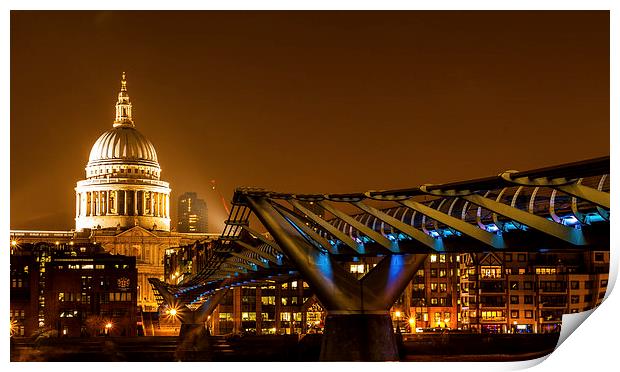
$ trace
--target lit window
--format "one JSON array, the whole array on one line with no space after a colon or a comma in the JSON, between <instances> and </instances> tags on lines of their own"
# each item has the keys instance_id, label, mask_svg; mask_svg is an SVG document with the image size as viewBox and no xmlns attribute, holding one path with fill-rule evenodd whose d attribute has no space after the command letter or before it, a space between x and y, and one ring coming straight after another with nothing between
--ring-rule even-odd
<instances>
[{"instance_id":1,"label":"lit window","mask_svg":"<svg viewBox=\"0 0 620 372\"><path fill-rule=\"evenodd\" d=\"M254 312L242 312L242 321L255 321L256 319L256 313Z\"/></svg>"},{"instance_id":2,"label":"lit window","mask_svg":"<svg viewBox=\"0 0 620 372\"><path fill-rule=\"evenodd\" d=\"M481 268L481 272L482 278L501 278L502 276L502 271L501 266L482 266Z\"/></svg>"},{"instance_id":3,"label":"lit window","mask_svg":"<svg viewBox=\"0 0 620 372\"><path fill-rule=\"evenodd\" d=\"M437 262L437 256L436 254L432 254L431 256L430 254L430 262Z\"/></svg>"},{"instance_id":4,"label":"lit window","mask_svg":"<svg viewBox=\"0 0 620 372\"><path fill-rule=\"evenodd\" d=\"M350 267L350 272L352 273L356 273L363 274L365 271L365 265L363 264L352 264Z\"/></svg>"}]
</instances>

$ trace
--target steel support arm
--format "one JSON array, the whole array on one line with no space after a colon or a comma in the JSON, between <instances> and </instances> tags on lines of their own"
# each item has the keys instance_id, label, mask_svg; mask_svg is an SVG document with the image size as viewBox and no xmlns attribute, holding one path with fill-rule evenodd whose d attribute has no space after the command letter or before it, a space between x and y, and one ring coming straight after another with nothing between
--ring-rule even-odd
<instances>
[{"instance_id":1,"label":"steel support arm","mask_svg":"<svg viewBox=\"0 0 620 372\"><path fill-rule=\"evenodd\" d=\"M525 186L531 186L548 187L556 189L570 195L607 209L610 209L610 194L581 184L577 180L570 181L564 178L549 179L545 177L536 178L522 177L517 177L513 178L514 171L509 171L501 174L500 176L505 180L512 183Z\"/></svg>"},{"instance_id":2,"label":"steel support arm","mask_svg":"<svg viewBox=\"0 0 620 372\"><path fill-rule=\"evenodd\" d=\"M242 229L245 230L253 236L255 237L264 243L269 245L273 248L279 251L282 251L277 243L273 241L268 239L261 234L256 231L252 229L248 226L244 225L243 227L242 225Z\"/></svg>"},{"instance_id":3,"label":"steel support arm","mask_svg":"<svg viewBox=\"0 0 620 372\"><path fill-rule=\"evenodd\" d=\"M264 268L269 268L268 264L260 260L244 255L240 253L231 252L231 255L252 263ZM252 268L253 271L256 271L256 269Z\"/></svg>"},{"instance_id":4,"label":"steel support arm","mask_svg":"<svg viewBox=\"0 0 620 372\"><path fill-rule=\"evenodd\" d=\"M309 217L312 221L316 223L328 232L346 245L354 250L358 253L362 253L359 246L352 238L336 228L331 224L305 207L300 203L293 199L287 201L295 208L296 208Z\"/></svg>"},{"instance_id":5,"label":"steel support arm","mask_svg":"<svg viewBox=\"0 0 620 372\"><path fill-rule=\"evenodd\" d=\"M379 233L373 230L367 226L356 220L352 217L340 211L327 203L319 201L316 203L331 213L336 217L342 220L373 240L388 250L392 251L393 249L391 242L385 237Z\"/></svg>"},{"instance_id":6,"label":"steel support arm","mask_svg":"<svg viewBox=\"0 0 620 372\"><path fill-rule=\"evenodd\" d=\"M235 268L231 267L220 267L218 270L222 272L232 273L233 274L246 273L248 272L244 269L240 267ZM229 265L233 266L230 264L229 264Z\"/></svg>"},{"instance_id":7,"label":"steel support arm","mask_svg":"<svg viewBox=\"0 0 620 372\"><path fill-rule=\"evenodd\" d=\"M570 195L589 202L609 210L610 208L610 194L606 192L597 190L593 188L579 184L575 183L567 185L555 187L557 189L566 193Z\"/></svg>"},{"instance_id":8,"label":"steel support arm","mask_svg":"<svg viewBox=\"0 0 620 372\"><path fill-rule=\"evenodd\" d=\"M229 291L230 290L226 288L222 288L210 296L199 308L195 310L195 319L199 322L203 322L207 321L208 316L211 315L220 302Z\"/></svg>"},{"instance_id":9,"label":"steel support arm","mask_svg":"<svg viewBox=\"0 0 620 372\"><path fill-rule=\"evenodd\" d=\"M293 227L286 220L265 198L247 196L247 201L256 216L275 239L291 261L316 292L322 303L329 310L357 310L359 306L359 285L356 279L337 263L333 262L328 253L319 251L313 246Z\"/></svg>"},{"instance_id":10,"label":"steel support arm","mask_svg":"<svg viewBox=\"0 0 620 372\"><path fill-rule=\"evenodd\" d=\"M438 251L443 251L443 246L441 241L435 239L421 231L377 209L359 201L357 202L352 202L352 204L369 214L375 217L391 226L415 240L429 247Z\"/></svg>"},{"instance_id":11,"label":"steel support arm","mask_svg":"<svg viewBox=\"0 0 620 372\"><path fill-rule=\"evenodd\" d=\"M384 258L367 274L362 279L364 295L364 299L370 294L378 294L373 299L374 302L372 307L385 307L389 308L403 292L415 274L424 263L427 256L426 254L407 254L405 255L389 255Z\"/></svg>"},{"instance_id":12,"label":"steel support arm","mask_svg":"<svg viewBox=\"0 0 620 372\"><path fill-rule=\"evenodd\" d=\"M292 223L298 228L305 234L317 243L326 250L331 253L337 253L329 242L325 238L321 236L308 226L302 221L289 211L282 207L274 203L274 207L284 216L289 220L289 223Z\"/></svg>"},{"instance_id":13,"label":"steel support arm","mask_svg":"<svg viewBox=\"0 0 620 372\"><path fill-rule=\"evenodd\" d=\"M256 247L253 246L247 243L240 241L236 241L236 244L240 245L243 248L258 255L263 258L277 265L281 265L280 264L277 258L266 252L262 251Z\"/></svg>"},{"instance_id":14,"label":"steel support arm","mask_svg":"<svg viewBox=\"0 0 620 372\"><path fill-rule=\"evenodd\" d=\"M487 245L500 249L506 247L502 237L481 229L466 222L460 219L441 212L435 209L418 202L409 199L409 200L400 201L399 203L441 223L451 228L480 241Z\"/></svg>"},{"instance_id":15,"label":"steel support arm","mask_svg":"<svg viewBox=\"0 0 620 372\"><path fill-rule=\"evenodd\" d=\"M585 239L581 230L574 229L548 220L544 218L521 210L476 194L466 195L460 197L474 204L485 208L492 212L499 214L534 229L568 242L575 245L586 245Z\"/></svg>"},{"instance_id":16,"label":"steel support arm","mask_svg":"<svg viewBox=\"0 0 620 372\"><path fill-rule=\"evenodd\" d=\"M169 291L163 284L160 280L154 278L150 278L149 283L157 290L164 300L169 306L176 306L183 305L179 299L174 296L174 294Z\"/></svg>"},{"instance_id":17,"label":"steel support arm","mask_svg":"<svg viewBox=\"0 0 620 372\"><path fill-rule=\"evenodd\" d=\"M246 257L240 254L231 251L231 255L240 259L245 262L236 261L228 260L226 262L227 264L232 265L238 266L251 271L258 271L255 267L250 264L253 262Z\"/></svg>"}]
</instances>

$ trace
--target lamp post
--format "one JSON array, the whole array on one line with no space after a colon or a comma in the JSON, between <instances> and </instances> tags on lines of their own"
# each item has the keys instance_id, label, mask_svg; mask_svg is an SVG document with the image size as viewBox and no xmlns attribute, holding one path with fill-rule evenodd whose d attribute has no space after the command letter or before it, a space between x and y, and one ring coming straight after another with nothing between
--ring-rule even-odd
<instances>
[{"instance_id":1,"label":"lamp post","mask_svg":"<svg viewBox=\"0 0 620 372\"><path fill-rule=\"evenodd\" d=\"M410 331L410 333L415 333L415 329L416 321L414 317L410 317L408 320Z\"/></svg>"},{"instance_id":2,"label":"lamp post","mask_svg":"<svg viewBox=\"0 0 620 372\"><path fill-rule=\"evenodd\" d=\"M395 327L398 333L400 330L400 322L401 312L397 310L397 311L394 312L395 323L396 323Z\"/></svg>"}]
</instances>

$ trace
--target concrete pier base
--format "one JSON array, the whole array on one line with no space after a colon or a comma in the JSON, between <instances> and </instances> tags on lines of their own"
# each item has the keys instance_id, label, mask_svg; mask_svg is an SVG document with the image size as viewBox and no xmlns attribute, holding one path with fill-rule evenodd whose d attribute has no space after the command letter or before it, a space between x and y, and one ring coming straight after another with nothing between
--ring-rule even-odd
<instances>
[{"instance_id":1,"label":"concrete pier base","mask_svg":"<svg viewBox=\"0 0 620 372\"><path fill-rule=\"evenodd\" d=\"M208 336L208 333L204 325L205 324L186 323L182 323L179 334L180 337L185 338L191 337L192 338L204 337Z\"/></svg>"},{"instance_id":2,"label":"concrete pier base","mask_svg":"<svg viewBox=\"0 0 620 372\"><path fill-rule=\"evenodd\" d=\"M180 341L175 354L175 360L180 361L211 361L213 358L213 352L211 345L210 337L208 337L208 332L202 323L198 324L194 323L186 323L181 325L180 334Z\"/></svg>"},{"instance_id":3,"label":"concrete pier base","mask_svg":"<svg viewBox=\"0 0 620 372\"><path fill-rule=\"evenodd\" d=\"M392 321L389 314L328 314L326 318L320 357L320 361L398 361L399 357L397 345L392 326Z\"/></svg>"}]
</instances>

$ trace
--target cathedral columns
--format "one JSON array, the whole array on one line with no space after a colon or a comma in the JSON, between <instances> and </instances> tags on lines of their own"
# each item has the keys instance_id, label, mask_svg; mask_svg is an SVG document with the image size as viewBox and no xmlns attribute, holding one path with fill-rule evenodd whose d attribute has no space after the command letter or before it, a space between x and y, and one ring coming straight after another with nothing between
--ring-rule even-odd
<instances>
[{"instance_id":1,"label":"cathedral columns","mask_svg":"<svg viewBox=\"0 0 620 372\"><path fill-rule=\"evenodd\" d=\"M162 213L164 217L167 217L166 212L167 196L168 195L164 194L162 196Z\"/></svg>"},{"instance_id":2,"label":"cathedral columns","mask_svg":"<svg viewBox=\"0 0 620 372\"><path fill-rule=\"evenodd\" d=\"M164 194L160 193L158 195L159 198L158 199L159 203L157 204L159 205L158 212L158 216L163 217L163 195Z\"/></svg>"},{"instance_id":3,"label":"cathedral columns","mask_svg":"<svg viewBox=\"0 0 620 372\"><path fill-rule=\"evenodd\" d=\"M169 204L170 200L170 196L168 195L166 195L166 217L169 217L170 215L169 209L170 203Z\"/></svg>"},{"instance_id":4,"label":"cathedral columns","mask_svg":"<svg viewBox=\"0 0 620 372\"><path fill-rule=\"evenodd\" d=\"M80 213L80 193L76 193L76 218L79 217Z\"/></svg>"},{"instance_id":5,"label":"cathedral columns","mask_svg":"<svg viewBox=\"0 0 620 372\"><path fill-rule=\"evenodd\" d=\"M157 217L161 217L161 212L160 214L161 206L161 193L156 193L156 198L157 204L156 213Z\"/></svg>"},{"instance_id":6,"label":"cathedral columns","mask_svg":"<svg viewBox=\"0 0 620 372\"><path fill-rule=\"evenodd\" d=\"M166 218L165 211L165 207L166 195L162 193L161 198L162 201L161 206L161 213L162 217Z\"/></svg>"},{"instance_id":7,"label":"cathedral columns","mask_svg":"<svg viewBox=\"0 0 620 372\"><path fill-rule=\"evenodd\" d=\"M87 216L87 211L88 207L87 202L87 192L83 192L82 194L81 192L81 216Z\"/></svg>"},{"instance_id":8,"label":"cathedral columns","mask_svg":"<svg viewBox=\"0 0 620 372\"><path fill-rule=\"evenodd\" d=\"M151 203L152 207L151 210L151 215L155 217L156 215L157 217L157 207L158 209L157 200L157 193L155 192L151 192Z\"/></svg>"},{"instance_id":9,"label":"cathedral columns","mask_svg":"<svg viewBox=\"0 0 620 372\"><path fill-rule=\"evenodd\" d=\"M138 202L138 197L137 199L138 194L137 190L134 190L134 201L133 205L134 215L138 215L138 208L137 210Z\"/></svg>"},{"instance_id":10,"label":"cathedral columns","mask_svg":"<svg viewBox=\"0 0 620 372\"><path fill-rule=\"evenodd\" d=\"M161 217L161 193L156 193L156 197L157 203L156 213L157 217Z\"/></svg>"}]
</instances>

